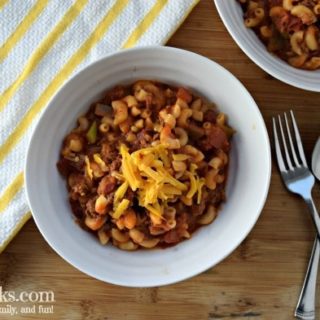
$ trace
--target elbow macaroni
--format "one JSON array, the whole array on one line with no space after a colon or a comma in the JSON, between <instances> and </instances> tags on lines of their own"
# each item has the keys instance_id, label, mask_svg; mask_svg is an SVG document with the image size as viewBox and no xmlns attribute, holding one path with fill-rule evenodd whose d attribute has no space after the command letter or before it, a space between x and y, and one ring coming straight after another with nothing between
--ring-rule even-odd
<instances>
[{"instance_id":1,"label":"elbow macaroni","mask_svg":"<svg viewBox=\"0 0 320 320\"><path fill-rule=\"evenodd\" d=\"M320 10L320 0L283 0L278 2L258 0L238 0L243 8L244 14L244 23L248 28L252 28L266 45L269 51L274 53L294 67L309 70L315 70L320 68L318 61L320 57L319 44L320 46L320 32L319 28Z\"/></svg>"},{"instance_id":2,"label":"elbow macaroni","mask_svg":"<svg viewBox=\"0 0 320 320\"><path fill-rule=\"evenodd\" d=\"M233 131L227 124L227 116L223 113L218 113L215 106L194 95L186 89L174 87L147 80L142 80L122 89L117 87L108 92L105 99L96 103L105 106L94 111L92 107L86 114L78 119L78 126L65 138L58 167L66 166L65 175L68 182L69 197L72 209L83 227L94 232L102 245L112 244L120 249L131 251L140 248L150 249L159 246L165 246L177 243L185 239L189 239L197 226L210 224L216 217L219 206L224 199L224 188L228 163L229 141ZM254 18L264 19L264 12L253 2L249 4L254 13ZM315 48L314 39L316 32L311 25L308 30L308 48ZM111 111L105 110L109 104ZM319 60L311 63L318 64Z\"/></svg>"}]
</instances>

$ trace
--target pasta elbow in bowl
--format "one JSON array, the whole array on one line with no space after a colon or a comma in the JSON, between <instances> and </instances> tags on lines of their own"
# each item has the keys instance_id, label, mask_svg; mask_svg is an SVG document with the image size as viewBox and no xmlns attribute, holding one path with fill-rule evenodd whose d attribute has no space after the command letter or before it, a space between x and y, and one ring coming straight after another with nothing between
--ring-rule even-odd
<instances>
[{"instance_id":1,"label":"pasta elbow in bowl","mask_svg":"<svg viewBox=\"0 0 320 320\"><path fill-rule=\"evenodd\" d=\"M320 68L320 0L314 0L237 0L242 6L244 13L244 22L247 27L253 29L258 36L265 44L270 52L274 53L292 66L300 69L313 70Z\"/></svg>"},{"instance_id":2,"label":"pasta elbow in bowl","mask_svg":"<svg viewBox=\"0 0 320 320\"><path fill-rule=\"evenodd\" d=\"M218 111L215 105L195 95L187 89L149 80L140 80L128 86L118 86L110 90L98 101L93 103L86 114L78 118L78 125L65 137L57 166L61 174L66 178L71 208L79 223L83 228L95 234L103 245L110 243L123 250L134 250L141 248L165 247L176 244L191 237L192 233L200 226L210 224L216 217L220 205L225 199L225 191L230 145L233 129L228 126L226 115Z\"/></svg>"}]
</instances>

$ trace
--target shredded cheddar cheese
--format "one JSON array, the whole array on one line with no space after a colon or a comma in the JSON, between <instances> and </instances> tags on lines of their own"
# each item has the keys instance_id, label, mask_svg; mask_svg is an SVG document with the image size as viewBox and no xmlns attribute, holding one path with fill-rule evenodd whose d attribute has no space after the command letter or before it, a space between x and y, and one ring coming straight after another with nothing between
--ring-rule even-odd
<instances>
[{"instance_id":1,"label":"shredded cheddar cheese","mask_svg":"<svg viewBox=\"0 0 320 320\"><path fill-rule=\"evenodd\" d=\"M197 204L200 204L201 200L202 192L202 187L203 187L205 183L205 179L204 178L200 178L200 180L198 177L197 185L198 183L197 194Z\"/></svg>"},{"instance_id":2,"label":"shredded cheddar cheese","mask_svg":"<svg viewBox=\"0 0 320 320\"><path fill-rule=\"evenodd\" d=\"M90 162L88 156L85 156L85 167L86 173L91 180L92 180L93 176L93 170L91 169Z\"/></svg>"},{"instance_id":3,"label":"shredded cheddar cheese","mask_svg":"<svg viewBox=\"0 0 320 320\"><path fill-rule=\"evenodd\" d=\"M163 213L162 207L161 209L159 209L151 205L147 205L146 207L149 212L150 212L156 216L160 218L161 218L161 217Z\"/></svg>"},{"instance_id":4,"label":"shredded cheddar cheese","mask_svg":"<svg viewBox=\"0 0 320 320\"><path fill-rule=\"evenodd\" d=\"M190 163L190 171L193 175L194 174L196 170L198 167L198 166L192 163L191 165Z\"/></svg>"},{"instance_id":5,"label":"shredded cheddar cheese","mask_svg":"<svg viewBox=\"0 0 320 320\"><path fill-rule=\"evenodd\" d=\"M119 200L123 198L128 188L129 184L126 180L116 191L114 195L114 202L115 204L119 202Z\"/></svg>"},{"instance_id":6,"label":"shredded cheddar cheese","mask_svg":"<svg viewBox=\"0 0 320 320\"><path fill-rule=\"evenodd\" d=\"M125 179L123 175L116 171L112 171L114 172L111 172L111 176L115 177L117 180L121 181L125 181Z\"/></svg>"},{"instance_id":7,"label":"shredded cheddar cheese","mask_svg":"<svg viewBox=\"0 0 320 320\"><path fill-rule=\"evenodd\" d=\"M113 218L118 219L121 217L121 216L125 211L128 207L130 203L131 202L127 199L123 199L116 207L116 208L113 214Z\"/></svg>"},{"instance_id":8,"label":"shredded cheddar cheese","mask_svg":"<svg viewBox=\"0 0 320 320\"><path fill-rule=\"evenodd\" d=\"M128 148L124 145L122 144L120 147L120 151L122 158L122 167L123 175L125 179L129 184L132 190L135 191L137 190L141 183L141 178L138 173L136 169L137 169L133 162L132 158L128 152Z\"/></svg>"},{"instance_id":9,"label":"shredded cheddar cheese","mask_svg":"<svg viewBox=\"0 0 320 320\"><path fill-rule=\"evenodd\" d=\"M166 206L167 201L183 194L190 199L197 193L197 202L199 205L201 198L201 190L204 183L204 179L200 179L196 172L197 166L191 163L189 170L185 173L190 181L190 187L177 179L170 173L172 169L168 170L171 165L166 148L161 144L138 150L130 154L127 147L123 143L120 147L120 153L122 157L122 174L113 175L119 180L123 182L115 192L114 199L114 212L113 217L118 219L129 206L129 200L123 198L129 187L134 191L137 191L137 197L140 206L144 207L153 215L158 218L162 218ZM175 154L172 159L187 160L190 156L182 154Z\"/></svg>"},{"instance_id":10,"label":"shredded cheddar cheese","mask_svg":"<svg viewBox=\"0 0 320 320\"><path fill-rule=\"evenodd\" d=\"M99 154L97 154L97 153L93 155L93 157L94 161L98 164L101 169L101 170L106 171L108 171L108 167L107 167L105 162L102 159Z\"/></svg>"},{"instance_id":11,"label":"shredded cheddar cheese","mask_svg":"<svg viewBox=\"0 0 320 320\"><path fill-rule=\"evenodd\" d=\"M197 191L198 190L198 186L197 181L195 177L191 172L187 172L188 176L190 180L190 189L186 196L189 199L191 199Z\"/></svg>"},{"instance_id":12,"label":"shredded cheddar cheese","mask_svg":"<svg viewBox=\"0 0 320 320\"><path fill-rule=\"evenodd\" d=\"M182 191L174 186L168 184L164 184L166 185L163 185L162 191L165 192L163 193L169 196L172 194L173 195L181 195L182 193Z\"/></svg>"}]
</instances>

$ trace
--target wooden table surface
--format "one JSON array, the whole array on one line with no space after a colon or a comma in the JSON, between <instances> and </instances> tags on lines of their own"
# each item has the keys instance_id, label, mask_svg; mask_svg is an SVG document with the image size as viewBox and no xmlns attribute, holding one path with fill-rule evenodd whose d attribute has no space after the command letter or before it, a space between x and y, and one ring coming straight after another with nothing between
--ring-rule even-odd
<instances>
[{"instance_id":1,"label":"wooden table surface","mask_svg":"<svg viewBox=\"0 0 320 320\"><path fill-rule=\"evenodd\" d=\"M33 221L29 221L0 257L0 285L3 291L39 291L52 290L55 295L54 309L52 314L36 314L9 316L0 313L0 319L66 319L70 320L159 319L174 319L178 320L193 319L293 319L294 310L302 283L315 233L305 204L298 198L288 193L282 183L276 167L273 162L271 187L266 204L259 220L247 239L226 259L214 268L193 278L180 283L159 288L143 289L125 288L107 284L91 278L72 267L55 253L48 245L38 231ZM299 123L306 152L309 160L315 142L320 132L320 94L305 91L291 87L273 78L258 67L239 49L226 30L219 17L212 0L201 0L199 4L169 42L168 45L194 51L219 63L234 74L247 88L259 106L271 134L271 116L292 108ZM318 183L314 190L316 202L320 209L320 191ZM318 298L317 313L320 320L320 302ZM14 302L14 306L20 307L25 305Z\"/></svg>"}]
</instances>

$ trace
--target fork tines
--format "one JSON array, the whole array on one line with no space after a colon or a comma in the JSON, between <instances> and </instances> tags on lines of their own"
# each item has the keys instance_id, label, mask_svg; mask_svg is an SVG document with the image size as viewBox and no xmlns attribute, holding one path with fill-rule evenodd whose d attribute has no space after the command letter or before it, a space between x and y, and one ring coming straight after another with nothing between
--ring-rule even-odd
<instances>
[{"instance_id":1,"label":"fork tines","mask_svg":"<svg viewBox=\"0 0 320 320\"><path fill-rule=\"evenodd\" d=\"M273 130L275 143L275 147L276 155L280 171L294 170L294 167L307 167L307 165L303 148L300 135L294 115L291 109L290 111L292 127L294 133L295 139L295 144L292 138L290 125L289 124L288 118L286 113L284 113L284 120L286 129L284 133L284 131L282 123L282 119L280 115L277 116L278 120L275 118L273 118ZM298 151L299 159L297 156L296 149ZM283 147L283 153L281 150L281 144ZM278 132L280 131L280 136L279 138ZM278 131L277 126L280 129Z\"/></svg>"}]
</instances>

